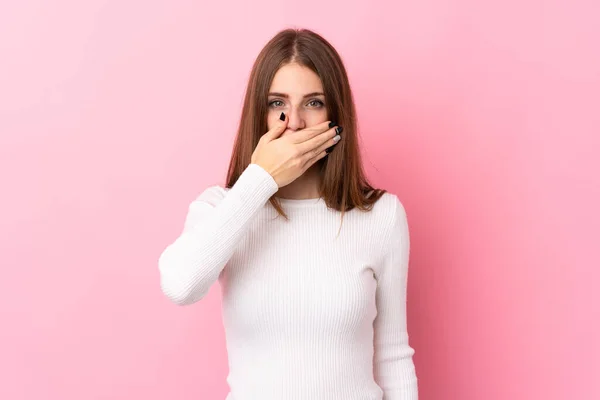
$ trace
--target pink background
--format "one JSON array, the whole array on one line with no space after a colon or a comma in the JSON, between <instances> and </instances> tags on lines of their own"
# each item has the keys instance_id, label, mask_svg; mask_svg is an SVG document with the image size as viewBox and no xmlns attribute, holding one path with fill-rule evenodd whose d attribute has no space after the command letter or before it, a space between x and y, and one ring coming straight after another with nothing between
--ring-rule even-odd
<instances>
[{"instance_id":1,"label":"pink background","mask_svg":"<svg viewBox=\"0 0 600 400\"><path fill-rule=\"evenodd\" d=\"M207 185L223 182L249 70L258 51L281 27L309 27L323 34L341 52L349 72L359 112L366 167L373 182L399 195L408 211L412 242L409 288L409 327L423 400L600 399L600 314L599 309L600 149L600 7L596 1L488 1L302 2L243 1L205 4L198 1L3 1L0 10L0 171L2 184L0 245L3 265L0 287L0 398L8 400L183 399L223 399L226 392L226 352L220 313L220 288L216 284L206 299L191 307L175 307L160 293L157 260L162 249L179 234L189 202Z\"/></svg>"}]
</instances>

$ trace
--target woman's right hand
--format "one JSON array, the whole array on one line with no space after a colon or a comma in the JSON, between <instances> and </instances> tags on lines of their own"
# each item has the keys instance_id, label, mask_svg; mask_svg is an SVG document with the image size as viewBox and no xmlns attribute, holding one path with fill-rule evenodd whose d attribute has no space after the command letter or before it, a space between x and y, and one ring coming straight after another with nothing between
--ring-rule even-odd
<instances>
[{"instance_id":1,"label":"woman's right hand","mask_svg":"<svg viewBox=\"0 0 600 400\"><path fill-rule=\"evenodd\" d=\"M251 162L259 165L269 173L280 187L288 185L300 176L317 161L327 155L326 149L336 144L341 138L337 133L337 126L330 127L328 121L294 132L283 137L280 137L287 127L288 118L286 115L284 120L280 122L261 137L251 157Z\"/></svg>"}]
</instances>

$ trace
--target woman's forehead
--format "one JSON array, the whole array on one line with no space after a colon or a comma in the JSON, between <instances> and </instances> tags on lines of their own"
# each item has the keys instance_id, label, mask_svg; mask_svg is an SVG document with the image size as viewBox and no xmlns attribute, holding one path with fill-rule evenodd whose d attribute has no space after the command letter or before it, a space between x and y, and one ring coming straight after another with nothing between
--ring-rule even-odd
<instances>
[{"instance_id":1,"label":"woman's forehead","mask_svg":"<svg viewBox=\"0 0 600 400\"><path fill-rule=\"evenodd\" d=\"M269 91L289 95L287 96L301 98L313 92L323 92L323 89L321 81L318 75L310 69L296 64L289 64L280 68L276 73L271 84Z\"/></svg>"}]
</instances>

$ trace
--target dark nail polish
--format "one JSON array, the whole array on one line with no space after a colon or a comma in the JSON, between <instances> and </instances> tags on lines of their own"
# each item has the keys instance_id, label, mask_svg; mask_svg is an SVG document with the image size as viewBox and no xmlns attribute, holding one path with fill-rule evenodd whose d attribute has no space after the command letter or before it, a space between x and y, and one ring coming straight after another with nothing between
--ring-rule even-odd
<instances>
[{"instance_id":1,"label":"dark nail polish","mask_svg":"<svg viewBox=\"0 0 600 400\"><path fill-rule=\"evenodd\" d=\"M279 118L281 121L285 121L285 116L284 112L282 112Z\"/></svg>"},{"instance_id":2,"label":"dark nail polish","mask_svg":"<svg viewBox=\"0 0 600 400\"><path fill-rule=\"evenodd\" d=\"M329 123L329 127L330 129L336 125L338 124L334 121L332 121Z\"/></svg>"},{"instance_id":3,"label":"dark nail polish","mask_svg":"<svg viewBox=\"0 0 600 400\"><path fill-rule=\"evenodd\" d=\"M337 134L341 134L343 130L343 128L344 127L340 126L336 128L336 132Z\"/></svg>"}]
</instances>

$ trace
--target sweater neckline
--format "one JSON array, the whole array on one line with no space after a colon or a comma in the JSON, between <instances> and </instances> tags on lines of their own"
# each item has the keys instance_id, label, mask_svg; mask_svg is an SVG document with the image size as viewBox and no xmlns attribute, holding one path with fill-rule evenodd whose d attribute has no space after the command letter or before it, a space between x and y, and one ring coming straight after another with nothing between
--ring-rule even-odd
<instances>
[{"instance_id":1,"label":"sweater neckline","mask_svg":"<svg viewBox=\"0 0 600 400\"><path fill-rule=\"evenodd\" d=\"M293 199L277 197L281 204L285 206L298 207L307 207L320 205L326 203L323 197L314 198L300 199Z\"/></svg>"}]
</instances>

